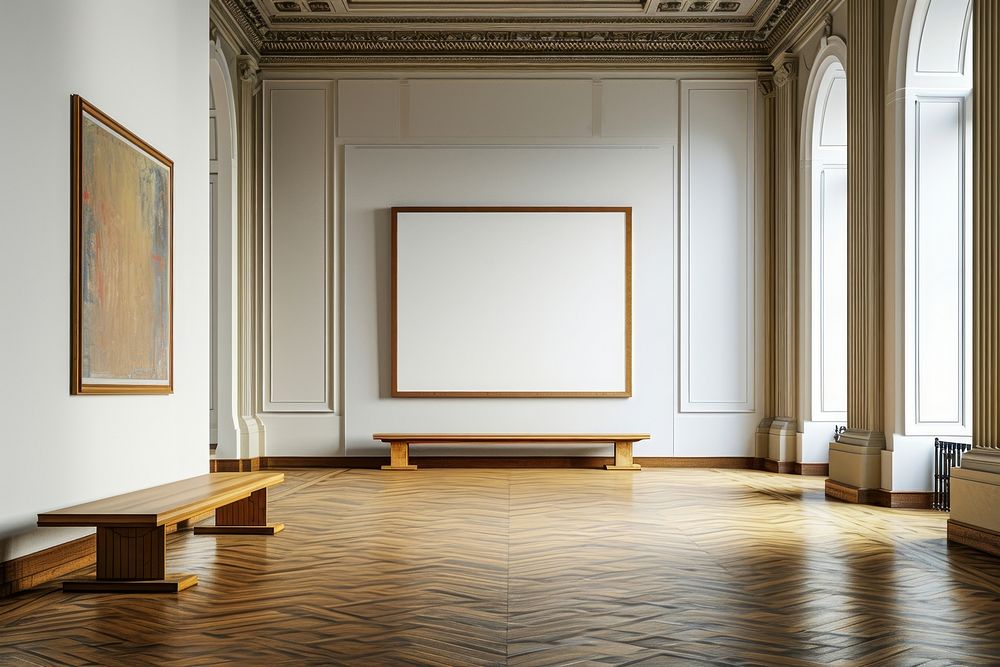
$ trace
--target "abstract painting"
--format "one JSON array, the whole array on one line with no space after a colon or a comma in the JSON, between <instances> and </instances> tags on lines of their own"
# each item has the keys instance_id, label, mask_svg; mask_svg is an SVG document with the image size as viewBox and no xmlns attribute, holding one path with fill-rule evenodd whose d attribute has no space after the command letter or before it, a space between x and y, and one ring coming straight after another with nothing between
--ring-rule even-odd
<instances>
[{"instance_id":1,"label":"abstract painting","mask_svg":"<svg viewBox=\"0 0 1000 667\"><path fill-rule=\"evenodd\" d=\"M71 394L159 394L172 393L172 232L173 162L76 94L72 98L71 143L72 227Z\"/></svg>"}]
</instances>

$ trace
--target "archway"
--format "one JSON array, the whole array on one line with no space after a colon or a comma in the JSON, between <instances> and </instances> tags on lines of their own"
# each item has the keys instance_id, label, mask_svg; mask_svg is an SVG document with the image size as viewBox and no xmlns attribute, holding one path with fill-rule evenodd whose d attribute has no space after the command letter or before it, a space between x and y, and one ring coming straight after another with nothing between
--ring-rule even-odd
<instances>
[{"instance_id":1,"label":"archway","mask_svg":"<svg viewBox=\"0 0 1000 667\"><path fill-rule=\"evenodd\" d=\"M801 141L802 168L800 182L801 210L800 247L801 343L800 411L803 416L802 434L796 459L800 462L822 463L827 461L829 444L833 438L836 424L846 424L847 414L847 98L846 44L838 37L830 35L823 38L813 64L806 90Z\"/></svg>"},{"instance_id":2,"label":"archway","mask_svg":"<svg viewBox=\"0 0 1000 667\"><path fill-rule=\"evenodd\" d=\"M210 131L209 180L210 184L211 268L212 311L210 406L211 432L209 437L217 443L216 454L218 458L238 458L238 435L236 401L236 282L234 270L236 263L236 191L235 182L237 150L235 138L236 126L235 101L228 61L219 43L213 40L209 45L210 103L209 117Z\"/></svg>"}]
</instances>

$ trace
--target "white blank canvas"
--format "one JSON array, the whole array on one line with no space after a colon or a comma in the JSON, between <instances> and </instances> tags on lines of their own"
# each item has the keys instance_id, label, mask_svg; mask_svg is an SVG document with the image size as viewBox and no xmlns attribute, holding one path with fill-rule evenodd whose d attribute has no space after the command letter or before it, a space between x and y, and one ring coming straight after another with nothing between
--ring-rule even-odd
<instances>
[{"instance_id":1,"label":"white blank canvas","mask_svg":"<svg viewBox=\"0 0 1000 667\"><path fill-rule=\"evenodd\" d=\"M630 209L562 210L460 210L454 209L394 210L394 245L393 396L630 396Z\"/></svg>"}]
</instances>

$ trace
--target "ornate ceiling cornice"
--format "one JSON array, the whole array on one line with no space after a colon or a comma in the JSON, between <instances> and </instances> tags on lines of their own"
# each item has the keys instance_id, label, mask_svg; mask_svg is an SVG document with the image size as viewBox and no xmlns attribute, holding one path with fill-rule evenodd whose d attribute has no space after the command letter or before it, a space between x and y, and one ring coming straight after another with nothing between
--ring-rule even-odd
<instances>
[{"instance_id":1,"label":"ornate ceiling cornice","mask_svg":"<svg viewBox=\"0 0 1000 667\"><path fill-rule=\"evenodd\" d=\"M391 17L343 16L283 18L265 16L256 0L211 0L231 15L255 50L262 66L377 65L381 66L525 64L670 65L765 67L770 50L810 7L824 0L776 0L762 3L754 16L697 18L664 16L662 15L606 17L559 16L506 17Z\"/></svg>"},{"instance_id":2,"label":"ornate ceiling cornice","mask_svg":"<svg viewBox=\"0 0 1000 667\"><path fill-rule=\"evenodd\" d=\"M253 46L255 50L259 51L263 40L262 36L269 29L266 20L253 0L224 0L220 2L212 0L211 6L221 6L225 11L239 27L245 36Z\"/></svg>"}]
</instances>

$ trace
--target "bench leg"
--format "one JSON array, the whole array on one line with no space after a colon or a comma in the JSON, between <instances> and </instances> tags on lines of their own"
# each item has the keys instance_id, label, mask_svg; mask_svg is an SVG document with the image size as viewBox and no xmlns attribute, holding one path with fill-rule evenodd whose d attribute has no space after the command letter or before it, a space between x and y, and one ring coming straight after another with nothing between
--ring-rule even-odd
<instances>
[{"instance_id":1,"label":"bench leg","mask_svg":"<svg viewBox=\"0 0 1000 667\"><path fill-rule=\"evenodd\" d=\"M143 593L178 592L197 583L197 575L165 575L165 526L152 527L97 527L96 579L65 581L63 585L63 591L84 592L132 592Z\"/></svg>"},{"instance_id":2,"label":"bench leg","mask_svg":"<svg viewBox=\"0 0 1000 667\"><path fill-rule=\"evenodd\" d=\"M390 442L390 465L386 466L381 466L381 470L416 470L418 466L409 464L408 456L409 442Z\"/></svg>"},{"instance_id":3,"label":"bench leg","mask_svg":"<svg viewBox=\"0 0 1000 667\"><path fill-rule=\"evenodd\" d=\"M605 466L607 470L641 470L641 466L633 462L632 448L634 444L630 441L620 441L614 443L615 449L615 464Z\"/></svg>"},{"instance_id":4,"label":"bench leg","mask_svg":"<svg viewBox=\"0 0 1000 667\"><path fill-rule=\"evenodd\" d=\"M283 530L284 525L280 523L267 524L267 489L263 488L254 492L248 497L220 507L215 510L215 526L195 526L194 531L195 535L212 534L240 534L273 535Z\"/></svg>"}]
</instances>

